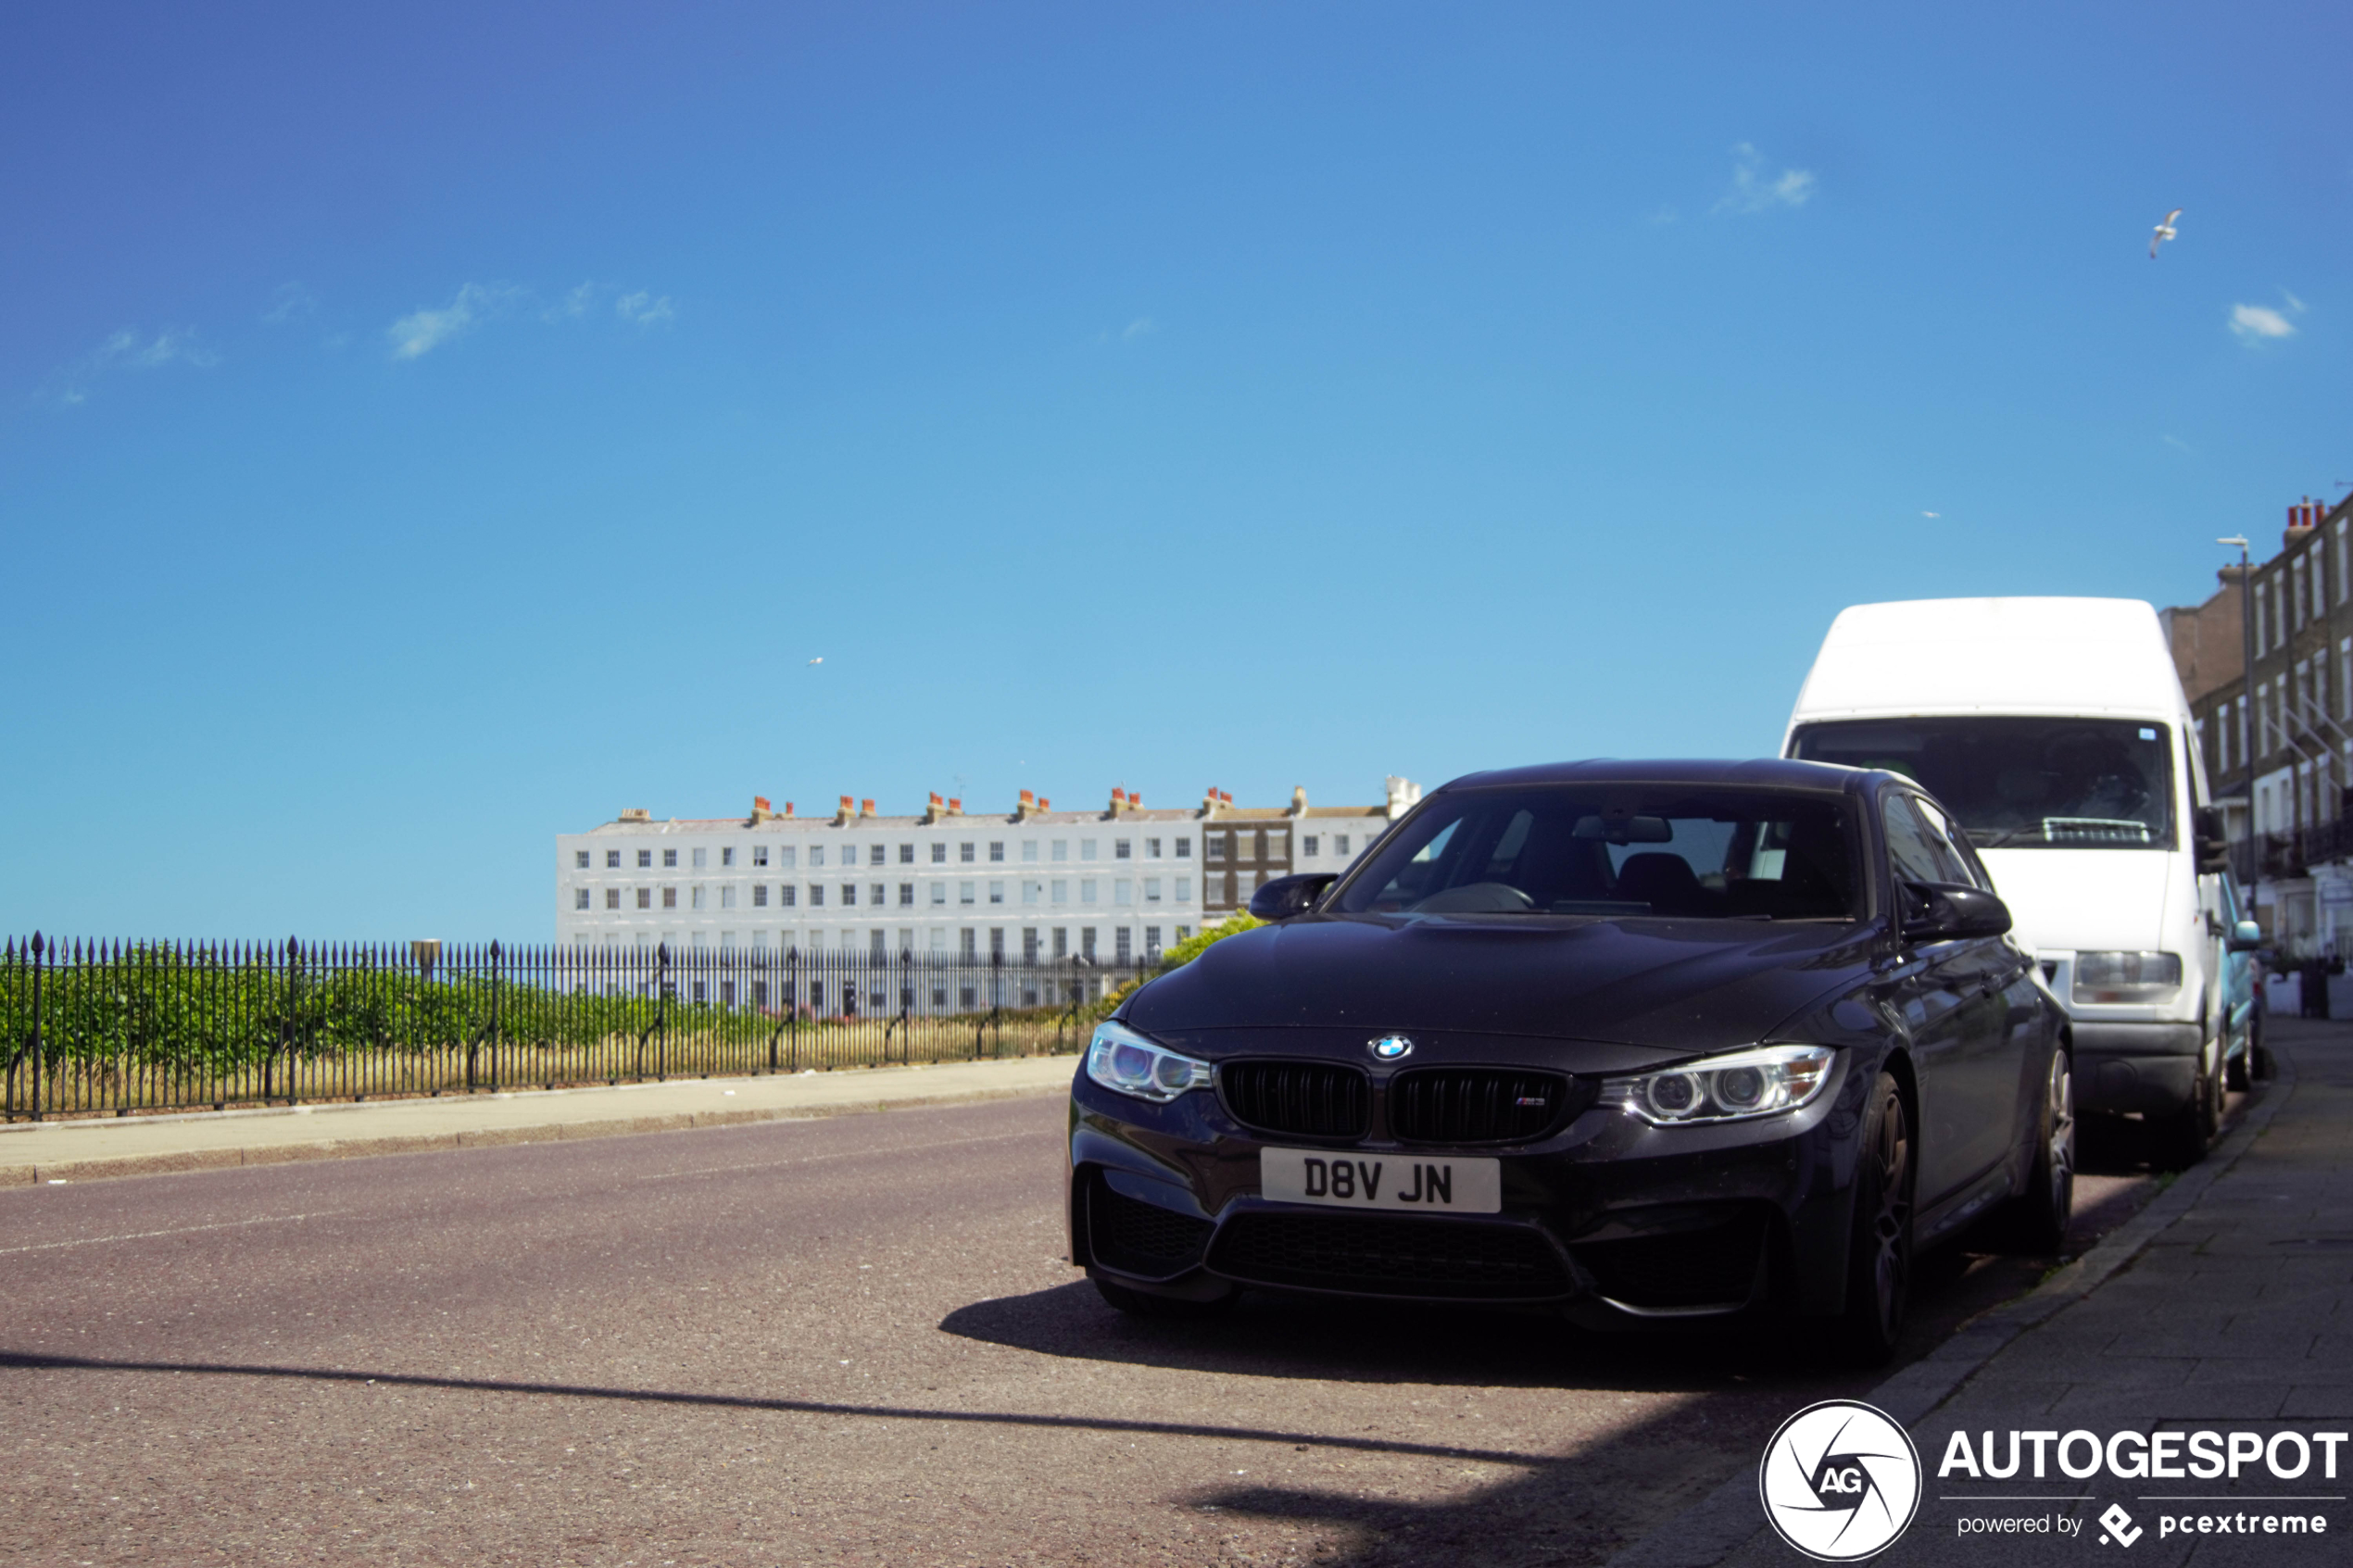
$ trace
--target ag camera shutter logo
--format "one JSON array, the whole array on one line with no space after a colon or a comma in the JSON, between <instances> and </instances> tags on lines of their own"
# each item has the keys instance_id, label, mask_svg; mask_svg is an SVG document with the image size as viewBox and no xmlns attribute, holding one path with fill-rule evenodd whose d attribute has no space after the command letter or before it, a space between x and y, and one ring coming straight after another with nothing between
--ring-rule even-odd
<instances>
[{"instance_id":1,"label":"ag camera shutter logo","mask_svg":"<svg viewBox=\"0 0 2353 1568\"><path fill-rule=\"evenodd\" d=\"M1818 1562L1849 1562L1869 1558L1899 1538L1915 1516L1921 1496L1922 1466L1915 1447L1900 1424L1874 1407L1856 1401L1829 1400L1805 1408L1783 1423L1767 1446L1759 1469L1759 1490L1765 1514L1778 1535L1795 1550Z\"/></svg>"}]
</instances>

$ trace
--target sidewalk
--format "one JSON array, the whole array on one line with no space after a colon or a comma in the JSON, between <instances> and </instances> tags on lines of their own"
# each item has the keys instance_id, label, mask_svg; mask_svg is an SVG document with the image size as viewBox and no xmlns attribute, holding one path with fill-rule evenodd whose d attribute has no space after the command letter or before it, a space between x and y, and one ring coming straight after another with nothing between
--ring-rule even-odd
<instances>
[{"instance_id":1,"label":"sidewalk","mask_svg":"<svg viewBox=\"0 0 2353 1568\"><path fill-rule=\"evenodd\" d=\"M666 1083L503 1093L138 1118L14 1123L0 1127L0 1186L504 1144L608 1136L1000 1098L1051 1096L1066 1091L1079 1058L1061 1056L770 1076L675 1080Z\"/></svg>"},{"instance_id":2,"label":"sidewalk","mask_svg":"<svg viewBox=\"0 0 2353 1568\"><path fill-rule=\"evenodd\" d=\"M2319 1563L2353 1561L2353 1445L2328 1479L2317 1456L2300 1480L2275 1479L2259 1461L2233 1481L2125 1479L2107 1472L2070 1480L2053 1463L2039 1481L2026 1468L2007 1481L1937 1474L1953 1432L1991 1433L2005 1449L2008 1432L2243 1432L2353 1431L2353 1023L2269 1020L2280 1076L2253 1099L2240 1126L2132 1221L2029 1296L1986 1314L1865 1398L1908 1428L1923 1466L1919 1511L1907 1531L1874 1561L1893 1564L2080 1563L2107 1544L2099 1519L2114 1504L2129 1514L2133 1568L2189 1562ZM1614 1561L1629 1568L1783 1565L1806 1561L1766 1527L1754 1468ZM2327 1535L2304 1538L2160 1533L2161 1515L2293 1512L2327 1516ZM2019 1534L1962 1533L1964 1519L2047 1520Z\"/></svg>"}]
</instances>

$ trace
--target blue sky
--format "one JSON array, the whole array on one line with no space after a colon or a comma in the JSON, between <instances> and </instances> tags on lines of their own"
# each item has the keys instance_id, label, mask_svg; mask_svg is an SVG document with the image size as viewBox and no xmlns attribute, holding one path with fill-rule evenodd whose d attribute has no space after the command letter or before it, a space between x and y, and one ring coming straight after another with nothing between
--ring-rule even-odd
<instances>
[{"instance_id":1,"label":"blue sky","mask_svg":"<svg viewBox=\"0 0 2353 1568\"><path fill-rule=\"evenodd\" d=\"M931 788L1000 808L1022 787L1091 806L1125 784L1148 800L1374 800L1382 780L1581 755L1768 753L1828 621L1851 601L1990 592L2202 598L2229 532L2274 541L2285 505L2345 481L2353 133L2334 103L2353 26L2343 6L15 6L0 31L0 454L6 730L0 929L101 934L545 938L552 930L552 840L636 805L687 817L855 794L905 812ZM2180 205L2181 237L2149 262L2150 225Z\"/></svg>"}]
</instances>

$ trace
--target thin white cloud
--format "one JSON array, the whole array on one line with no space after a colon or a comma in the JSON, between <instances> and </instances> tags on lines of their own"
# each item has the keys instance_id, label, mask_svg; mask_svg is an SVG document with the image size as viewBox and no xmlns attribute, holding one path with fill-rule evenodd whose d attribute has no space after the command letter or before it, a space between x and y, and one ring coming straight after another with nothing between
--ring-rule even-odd
<instances>
[{"instance_id":1,"label":"thin white cloud","mask_svg":"<svg viewBox=\"0 0 2353 1568\"><path fill-rule=\"evenodd\" d=\"M1768 174L1767 161L1754 144L1743 143L1734 145L1735 167L1731 186L1710 210L1718 213L1759 214L1779 208L1803 207L1815 194L1818 179L1813 171L1789 166L1776 175Z\"/></svg>"},{"instance_id":2,"label":"thin white cloud","mask_svg":"<svg viewBox=\"0 0 2353 1568\"><path fill-rule=\"evenodd\" d=\"M1139 317L1129 322L1120 334L1124 340L1132 340L1148 334L1157 330L1154 321L1150 317Z\"/></svg>"},{"instance_id":3,"label":"thin white cloud","mask_svg":"<svg viewBox=\"0 0 2353 1568\"><path fill-rule=\"evenodd\" d=\"M318 309L317 299L301 283L290 282L282 285L277 292L271 307L259 318L265 325L283 326L315 316Z\"/></svg>"},{"instance_id":4,"label":"thin white cloud","mask_svg":"<svg viewBox=\"0 0 2353 1568\"><path fill-rule=\"evenodd\" d=\"M541 312L542 320L549 322L579 319L585 316L597 293L594 283L585 282L566 293Z\"/></svg>"},{"instance_id":5,"label":"thin white cloud","mask_svg":"<svg viewBox=\"0 0 2353 1568\"><path fill-rule=\"evenodd\" d=\"M192 328L163 330L151 337L132 329L119 330L54 380L52 396L69 407L86 402L97 381L115 372L154 370L176 364L204 370L220 364L220 355L201 342Z\"/></svg>"},{"instance_id":6,"label":"thin white cloud","mask_svg":"<svg viewBox=\"0 0 2353 1568\"><path fill-rule=\"evenodd\" d=\"M672 299L666 295L656 297L646 292L640 291L622 296L615 301L616 313L623 320L645 327L675 320Z\"/></svg>"},{"instance_id":7,"label":"thin white cloud","mask_svg":"<svg viewBox=\"0 0 2353 1568\"><path fill-rule=\"evenodd\" d=\"M1680 216L1678 209L1671 205L1663 205L1645 214L1645 220L1651 224L1657 226L1670 225L1679 221Z\"/></svg>"},{"instance_id":8,"label":"thin white cloud","mask_svg":"<svg viewBox=\"0 0 2353 1568\"><path fill-rule=\"evenodd\" d=\"M2171 434L2162 434L2160 438L2163 443L2187 455L2196 456L2196 450L2186 442Z\"/></svg>"},{"instance_id":9,"label":"thin white cloud","mask_svg":"<svg viewBox=\"0 0 2353 1568\"><path fill-rule=\"evenodd\" d=\"M422 308L395 321L386 329L395 359L414 359L463 334L481 321L498 315L523 296L524 291L507 284L485 285L468 282L461 287L448 307Z\"/></svg>"},{"instance_id":10,"label":"thin white cloud","mask_svg":"<svg viewBox=\"0 0 2353 1568\"><path fill-rule=\"evenodd\" d=\"M2245 343L2253 344L2289 337L2296 332L2295 324L2280 312L2268 307L2238 304L2232 308L2230 330Z\"/></svg>"}]
</instances>

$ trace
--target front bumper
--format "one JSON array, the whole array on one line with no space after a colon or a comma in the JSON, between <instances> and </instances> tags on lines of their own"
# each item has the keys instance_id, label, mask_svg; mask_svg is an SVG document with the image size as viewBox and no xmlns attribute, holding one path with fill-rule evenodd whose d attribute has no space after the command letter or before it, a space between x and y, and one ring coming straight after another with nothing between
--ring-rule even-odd
<instances>
[{"instance_id":1,"label":"front bumper","mask_svg":"<svg viewBox=\"0 0 2353 1568\"><path fill-rule=\"evenodd\" d=\"M1233 1120L1214 1090L1196 1090L1165 1106L1135 1100L1077 1077L1070 1110L1069 1213L1073 1261L1131 1287L1200 1298L1239 1285L1379 1298L1544 1304L1597 1327L1733 1314L1772 1300L1804 1313L1834 1313L1843 1301L1859 1105L1871 1075L1853 1073L1853 1051L1842 1052L1832 1081L1811 1105L1785 1116L1709 1126L1652 1128L1612 1109L1592 1108L1534 1144L1440 1148L1371 1140L1339 1144L1253 1131ZM1329 1148L1363 1160L1495 1158L1501 1172L1501 1212L1434 1216L1270 1201L1259 1190L1258 1152L1265 1147Z\"/></svg>"},{"instance_id":2,"label":"front bumper","mask_svg":"<svg viewBox=\"0 0 2353 1568\"><path fill-rule=\"evenodd\" d=\"M2076 1105L2081 1111L2163 1114L2179 1110L2192 1100L2200 1068L2205 1034L2196 1022L2095 1022L2078 1020L2071 1024Z\"/></svg>"}]
</instances>

